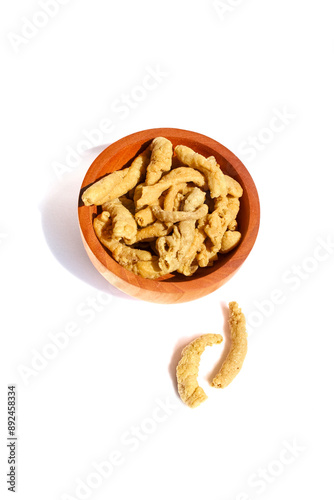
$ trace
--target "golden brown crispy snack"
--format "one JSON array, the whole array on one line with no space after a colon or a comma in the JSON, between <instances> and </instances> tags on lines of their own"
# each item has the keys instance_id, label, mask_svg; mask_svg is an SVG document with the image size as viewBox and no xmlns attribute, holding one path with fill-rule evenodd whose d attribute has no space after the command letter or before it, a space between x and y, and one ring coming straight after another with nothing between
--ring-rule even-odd
<instances>
[{"instance_id":1,"label":"golden brown crispy snack","mask_svg":"<svg viewBox=\"0 0 334 500\"><path fill-rule=\"evenodd\" d=\"M206 334L197 338L185 347L182 352L182 357L177 367L176 374L177 375L178 391L182 401L191 408L194 408L198 406L207 399L207 396L202 388L198 384L197 378L199 370L200 358L206 347L221 343L223 339L221 335L217 334Z\"/></svg>"},{"instance_id":2,"label":"golden brown crispy snack","mask_svg":"<svg viewBox=\"0 0 334 500\"><path fill-rule=\"evenodd\" d=\"M232 250L238 245L241 238L241 233L237 231L233 231L227 230L224 234L222 241L221 247L219 251L223 254L230 252Z\"/></svg>"},{"instance_id":3,"label":"golden brown crispy snack","mask_svg":"<svg viewBox=\"0 0 334 500\"><path fill-rule=\"evenodd\" d=\"M85 205L101 205L106 202L114 199L126 194L130 190L138 184L145 174L150 157L150 151L148 147L146 150L135 158L130 167L112 173L96 182L85 191L82 196L82 199Z\"/></svg>"},{"instance_id":4,"label":"golden brown crispy snack","mask_svg":"<svg viewBox=\"0 0 334 500\"><path fill-rule=\"evenodd\" d=\"M165 236L170 233L172 229L172 225L168 224L158 221L137 231L135 242L146 241L153 241L151 240L163 236Z\"/></svg>"},{"instance_id":5,"label":"golden brown crispy snack","mask_svg":"<svg viewBox=\"0 0 334 500\"><path fill-rule=\"evenodd\" d=\"M158 238L156 244L155 248L159 255L159 264L162 269L169 273L176 271L183 272L184 269L188 276L198 268L191 266L193 258L190 262L186 260L187 253L194 240L196 230L195 227L196 222L195 217L189 220L180 221L174 228L173 234L169 236ZM203 206L206 193L195 187L196 188L190 188L184 203L182 214L193 214L199 205ZM181 212L168 212L171 214L177 214ZM207 206L206 207L205 211L207 211Z\"/></svg>"},{"instance_id":6,"label":"golden brown crispy snack","mask_svg":"<svg viewBox=\"0 0 334 500\"><path fill-rule=\"evenodd\" d=\"M145 227L152 223L156 221L156 217L154 215L152 211L152 206L148 206L139 210L135 213L135 219L137 223L140 227ZM161 208L164 204L164 196L160 196L160 198L159 199L155 201L153 205L159 205Z\"/></svg>"},{"instance_id":7,"label":"golden brown crispy snack","mask_svg":"<svg viewBox=\"0 0 334 500\"><path fill-rule=\"evenodd\" d=\"M113 234L113 238L117 240L124 239L124 243L131 245L136 241L137 227L136 221L130 211L116 198L116 199L110 202L107 202L102 205L102 210L109 212L112 221L111 225L111 229Z\"/></svg>"},{"instance_id":8,"label":"golden brown crispy snack","mask_svg":"<svg viewBox=\"0 0 334 500\"><path fill-rule=\"evenodd\" d=\"M236 198L240 198L243 194L243 190L241 186L236 180L231 177L227 175L225 175L227 190L228 195L230 195Z\"/></svg>"},{"instance_id":9,"label":"golden brown crispy snack","mask_svg":"<svg viewBox=\"0 0 334 500\"><path fill-rule=\"evenodd\" d=\"M164 210L168 211L172 211L174 208L175 198L178 193L184 189L187 185L187 183L176 183L178 184L173 184L167 191L165 196L164 205Z\"/></svg>"},{"instance_id":10,"label":"golden brown crispy snack","mask_svg":"<svg viewBox=\"0 0 334 500\"><path fill-rule=\"evenodd\" d=\"M179 267L178 252L180 247L181 241L181 236L178 227L174 225L174 230L172 235L159 237L156 241L156 249L159 254L159 267L163 270L164 274L172 273Z\"/></svg>"},{"instance_id":11,"label":"golden brown crispy snack","mask_svg":"<svg viewBox=\"0 0 334 500\"><path fill-rule=\"evenodd\" d=\"M109 212L104 211L94 219L93 226L96 234L101 243L110 250L114 259L125 268L130 271L145 278L154 279L163 275L163 274L158 264L158 256L152 256L150 252L132 248L124 244L113 238L112 223Z\"/></svg>"},{"instance_id":12,"label":"golden brown crispy snack","mask_svg":"<svg viewBox=\"0 0 334 500\"><path fill-rule=\"evenodd\" d=\"M212 266L214 262L218 260L218 253L216 250L212 250L212 248L211 243L206 241L201 246L196 257L197 262L200 267L208 267Z\"/></svg>"},{"instance_id":13,"label":"golden brown crispy snack","mask_svg":"<svg viewBox=\"0 0 334 500\"><path fill-rule=\"evenodd\" d=\"M226 216L220 216L215 210L213 213L208 215L206 224L204 229L211 242L210 251L216 254L221 247L222 238L227 227L227 223Z\"/></svg>"},{"instance_id":14,"label":"golden brown crispy snack","mask_svg":"<svg viewBox=\"0 0 334 500\"><path fill-rule=\"evenodd\" d=\"M204 174L207 180L211 196L213 198L220 196L226 196L227 190L224 175L216 161L212 161L212 156L209 160L203 156L194 152L190 147L180 145L175 147L175 152L180 161L190 167L199 171Z\"/></svg>"},{"instance_id":15,"label":"golden brown crispy snack","mask_svg":"<svg viewBox=\"0 0 334 500\"><path fill-rule=\"evenodd\" d=\"M156 137L147 149L136 158L129 167L113 173L98 181L85 191L82 198L87 206L92 203L103 205L103 210L109 212L110 220L105 224L103 235L106 245L118 261L128 269L133 268L135 273L153 277L176 270L190 277L198 268L210 265L218 258L218 252L225 253L237 246L241 236L237 230L236 218L240 207L239 197L243 194L239 183L222 172L214 156L206 158L185 146L176 146L174 157L171 142L164 138ZM153 255L149 252L140 257L138 251L152 250ZM128 250L123 243L133 246ZM100 222L98 217L94 224L98 226Z\"/></svg>"},{"instance_id":16,"label":"golden brown crispy snack","mask_svg":"<svg viewBox=\"0 0 334 500\"><path fill-rule=\"evenodd\" d=\"M247 351L247 341L246 322L245 317L240 308L236 302L229 302L230 317L229 321L231 332L231 348L229 353L220 370L214 378L211 385L218 388L224 388L228 386L240 371L242 367Z\"/></svg>"},{"instance_id":17,"label":"golden brown crispy snack","mask_svg":"<svg viewBox=\"0 0 334 500\"><path fill-rule=\"evenodd\" d=\"M160 221L168 223L176 223L182 221L188 221L197 220L205 216L208 212L208 205L204 204L195 211L165 211L160 207L156 205L152 207L152 211L155 217Z\"/></svg>"},{"instance_id":18,"label":"golden brown crispy snack","mask_svg":"<svg viewBox=\"0 0 334 500\"><path fill-rule=\"evenodd\" d=\"M193 264L194 257L188 259L188 253L195 240L196 232L196 221L181 221L178 226L181 237L180 246L178 253L179 266L177 270L179 272L189 276L197 270L198 266ZM204 191L194 186L186 196L183 205L183 212L193 212L204 203L206 195Z\"/></svg>"},{"instance_id":19,"label":"golden brown crispy snack","mask_svg":"<svg viewBox=\"0 0 334 500\"><path fill-rule=\"evenodd\" d=\"M240 200L237 198L230 196L227 197L228 202L227 209L227 220L228 224L227 228L231 230L237 229L236 228L236 218L239 212L240 206Z\"/></svg>"},{"instance_id":20,"label":"golden brown crispy snack","mask_svg":"<svg viewBox=\"0 0 334 500\"><path fill-rule=\"evenodd\" d=\"M173 170L167 174L163 176L159 182L154 185L150 186L142 186L142 193L139 199L136 200L136 205L137 209L141 208L146 205L152 205L156 199L158 199L162 193L176 183L191 182L201 187L205 185L206 182L204 176L199 172L193 169L186 167L180 167Z\"/></svg>"},{"instance_id":21,"label":"golden brown crispy snack","mask_svg":"<svg viewBox=\"0 0 334 500\"><path fill-rule=\"evenodd\" d=\"M200 253L198 260L200 267L205 267L217 260L216 255L219 250L220 252L223 245L222 240L227 229L236 229L236 219L240 206L240 202L238 198L229 195L227 196L221 196L215 199L214 210L212 213L207 216L206 223L204 229L211 243L207 242ZM240 239L234 238L235 247L237 245ZM224 242L224 247L227 253L227 241Z\"/></svg>"},{"instance_id":22,"label":"golden brown crispy snack","mask_svg":"<svg viewBox=\"0 0 334 500\"><path fill-rule=\"evenodd\" d=\"M206 192L197 187L193 187L191 188L190 188L188 193L185 193L186 195L183 205L183 206L182 210L186 212L191 212L195 210L203 204L204 204L206 197Z\"/></svg>"},{"instance_id":23,"label":"golden brown crispy snack","mask_svg":"<svg viewBox=\"0 0 334 500\"><path fill-rule=\"evenodd\" d=\"M172 161L173 151L172 143L168 140L162 137L156 137L152 142L150 146L151 152L151 159L147 169L145 184L148 185L152 185L159 181L163 173L170 170L172 165Z\"/></svg>"},{"instance_id":24,"label":"golden brown crispy snack","mask_svg":"<svg viewBox=\"0 0 334 500\"><path fill-rule=\"evenodd\" d=\"M204 231L203 226L199 225L199 227L195 229L195 232L193 240L187 251L186 251L184 256L183 261L178 269L178 271L186 276L190 276L194 274L198 268L198 260L197 262L198 254L202 248L205 240L207 236Z\"/></svg>"}]
</instances>

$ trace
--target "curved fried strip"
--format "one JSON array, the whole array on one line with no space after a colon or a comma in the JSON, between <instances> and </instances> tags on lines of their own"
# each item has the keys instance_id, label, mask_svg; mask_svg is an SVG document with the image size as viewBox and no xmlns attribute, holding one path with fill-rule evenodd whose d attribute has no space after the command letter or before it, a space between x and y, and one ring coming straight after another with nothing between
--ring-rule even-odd
<instances>
[{"instance_id":1,"label":"curved fried strip","mask_svg":"<svg viewBox=\"0 0 334 500\"><path fill-rule=\"evenodd\" d=\"M233 223L233 226L235 221L235 220L239 212L240 206L240 200L237 198L228 196L227 198L228 202L227 208L228 214L228 229L232 229L233 228L229 226Z\"/></svg>"},{"instance_id":2,"label":"curved fried strip","mask_svg":"<svg viewBox=\"0 0 334 500\"><path fill-rule=\"evenodd\" d=\"M240 202L238 198L230 196L218 197L215 201L215 208L213 212L207 216L207 222L204 229L211 243L209 253L206 248L200 259L201 262L200 267L206 267L207 263L213 262L214 254L221 250L223 237L228 228L235 229L236 227L236 223L235 219L239 211L240 206Z\"/></svg>"},{"instance_id":3,"label":"curved fried strip","mask_svg":"<svg viewBox=\"0 0 334 500\"><path fill-rule=\"evenodd\" d=\"M207 245L207 240L201 247L199 250L198 254L196 255L196 259L200 267L205 267L212 266L215 261L218 260L218 251L216 250L212 250L211 244Z\"/></svg>"},{"instance_id":4,"label":"curved fried strip","mask_svg":"<svg viewBox=\"0 0 334 500\"><path fill-rule=\"evenodd\" d=\"M175 152L180 161L190 167L199 171L204 174L207 180L210 192L212 198L216 198L219 196L226 196L227 192L226 184L224 175L216 161L213 161L211 156L209 160L203 156L194 152L190 147L180 145L175 147Z\"/></svg>"},{"instance_id":5,"label":"curved fried strip","mask_svg":"<svg viewBox=\"0 0 334 500\"><path fill-rule=\"evenodd\" d=\"M193 187L195 188L190 188L190 190L185 199L183 206L183 211L188 212L194 211L195 210L203 204L204 204L206 197L206 193L199 188L197 187Z\"/></svg>"},{"instance_id":6,"label":"curved fried strip","mask_svg":"<svg viewBox=\"0 0 334 500\"><path fill-rule=\"evenodd\" d=\"M191 276L197 271L198 267L196 256L201 249L206 238L206 235L202 227L196 228L193 240L190 246L187 251L186 251L182 262L177 271L187 276Z\"/></svg>"},{"instance_id":7,"label":"curved fried strip","mask_svg":"<svg viewBox=\"0 0 334 500\"><path fill-rule=\"evenodd\" d=\"M150 156L150 151L148 147L147 149L135 158L130 167L112 173L96 182L85 191L82 196L82 200L86 206L94 204L97 205L101 205L106 202L120 197L136 186L141 179L145 174L147 165L149 164Z\"/></svg>"},{"instance_id":8,"label":"curved fried strip","mask_svg":"<svg viewBox=\"0 0 334 500\"><path fill-rule=\"evenodd\" d=\"M156 241L156 249L159 254L159 264L160 268L164 271L164 274L172 273L178 268L179 264L178 256L178 252L180 248L181 240L181 235L177 226L174 226L174 230L172 235L168 236L159 237Z\"/></svg>"},{"instance_id":9,"label":"curved fried strip","mask_svg":"<svg viewBox=\"0 0 334 500\"><path fill-rule=\"evenodd\" d=\"M170 170L172 165L173 148L172 144L168 139L161 137L156 137L152 142L150 146L151 152L152 150L151 159L149 165L147 166L147 170L145 184L148 185L152 185L159 181L163 173Z\"/></svg>"},{"instance_id":10,"label":"curved fried strip","mask_svg":"<svg viewBox=\"0 0 334 500\"><path fill-rule=\"evenodd\" d=\"M172 211L174 208L175 199L176 195L184 189L187 185L186 183L176 183L178 184L173 184L168 190L165 197L164 204L164 210L168 211Z\"/></svg>"},{"instance_id":11,"label":"curved fried strip","mask_svg":"<svg viewBox=\"0 0 334 500\"><path fill-rule=\"evenodd\" d=\"M161 236L165 236L171 232L172 226L159 221L157 221L152 224L137 231L135 242L146 241L150 241Z\"/></svg>"},{"instance_id":12,"label":"curved fried strip","mask_svg":"<svg viewBox=\"0 0 334 500\"><path fill-rule=\"evenodd\" d=\"M238 228L238 224L235 218L234 220L230 222L227 228L228 228L228 230L232 231L236 231Z\"/></svg>"},{"instance_id":13,"label":"curved fried strip","mask_svg":"<svg viewBox=\"0 0 334 500\"><path fill-rule=\"evenodd\" d=\"M113 238L117 240L124 239L125 243L130 245L134 243L136 239L137 229L137 225L135 220L133 216L129 210L116 198L116 199L110 202L107 202L102 205L102 210L109 212L112 220L112 230Z\"/></svg>"},{"instance_id":14,"label":"curved fried strip","mask_svg":"<svg viewBox=\"0 0 334 500\"><path fill-rule=\"evenodd\" d=\"M222 239L227 227L227 222L226 215L220 216L218 212L214 211L213 213L208 215L206 224L204 229L211 242L211 246L210 250L213 254L218 252L221 246Z\"/></svg>"},{"instance_id":15,"label":"curved fried strip","mask_svg":"<svg viewBox=\"0 0 334 500\"><path fill-rule=\"evenodd\" d=\"M156 217L154 215L152 210L152 206L148 206L139 210L135 213L135 219L137 223L140 227L145 227L152 223L156 221ZM160 195L160 198L154 202L153 206L158 204L161 208L164 204L164 197Z\"/></svg>"},{"instance_id":16,"label":"curved fried strip","mask_svg":"<svg viewBox=\"0 0 334 500\"><path fill-rule=\"evenodd\" d=\"M181 221L178 226L181 237L180 246L178 253L179 266L177 270L180 272L184 271L183 274L191 275L199 267L192 265L193 257L188 263L187 255L195 239L196 231L196 221L188 220L190 221ZM205 202L206 193L197 187L193 187L187 196L183 204L183 212L193 212Z\"/></svg>"},{"instance_id":17,"label":"curved fried strip","mask_svg":"<svg viewBox=\"0 0 334 500\"><path fill-rule=\"evenodd\" d=\"M240 308L236 302L230 302L229 304L230 316L229 321L231 332L231 348L227 357L220 370L214 378L211 385L218 388L224 388L229 385L240 371L244 361L247 351L247 341L246 322L245 317Z\"/></svg>"},{"instance_id":18,"label":"curved fried strip","mask_svg":"<svg viewBox=\"0 0 334 500\"><path fill-rule=\"evenodd\" d=\"M162 178L159 182L154 185L150 186L142 186L142 193L140 197L136 202L137 209L141 208L146 205L152 205L154 200L158 199L163 192L171 187L174 183L192 182L200 187L204 186L206 182L204 176L199 172L191 168L185 167L180 167L173 170L164 176Z\"/></svg>"},{"instance_id":19,"label":"curved fried strip","mask_svg":"<svg viewBox=\"0 0 334 500\"><path fill-rule=\"evenodd\" d=\"M104 211L94 219L93 226L96 234L101 243L110 250L114 259L121 265L128 270L144 278L154 279L159 277L164 274L161 270L158 263L158 257L153 255L148 251L131 248L113 238L112 231L112 223L109 212Z\"/></svg>"},{"instance_id":20,"label":"curved fried strip","mask_svg":"<svg viewBox=\"0 0 334 500\"><path fill-rule=\"evenodd\" d=\"M243 195L243 190L241 186L236 180L229 176L225 174L224 176L225 178L226 188L225 193L222 194L229 195L230 195L234 197L239 198ZM209 161L216 164L218 168L220 168L214 156L212 156L207 158L207 161Z\"/></svg>"},{"instance_id":21,"label":"curved fried strip","mask_svg":"<svg viewBox=\"0 0 334 500\"><path fill-rule=\"evenodd\" d=\"M243 194L243 190L241 186L236 180L231 177L227 175L225 175L227 190L228 195L230 195L236 198L240 198Z\"/></svg>"},{"instance_id":22,"label":"curved fried strip","mask_svg":"<svg viewBox=\"0 0 334 500\"><path fill-rule=\"evenodd\" d=\"M221 343L223 339L221 335L217 334L206 334L197 338L185 347L182 352L182 357L178 364L176 372L178 387L178 391L182 401L190 407L194 408L198 406L207 399L207 396L202 388L198 384L197 378L199 370L200 358L206 347Z\"/></svg>"},{"instance_id":23,"label":"curved fried strip","mask_svg":"<svg viewBox=\"0 0 334 500\"><path fill-rule=\"evenodd\" d=\"M182 221L197 220L205 216L208 212L208 207L205 203L201 207L196 210L191 212L181 211L164 211L161 207L157 206L152 206L152 211L155 217L160 221L165 222L176 223Z\"/></svg>"},{"instance_id":24,"label":"curved fried strip","mask_svg":"<svg viewBox=\"0 0 334 500\"><path fill-rule=\"evenodd\" d=\"M191 267L193 258L190 261L186 260L187 253L191 246L194 240L196 232L195 225L197 220L193 217L192 220L184 220L179 222L178 226L174 226L174 233L170 236L162 237L157 240L156 249L159 254L159 264L162 269L170 273L176 271L183 272L183 269L189 275L193 273L197 268ZM185 200L182 214L193 214L199 205L203 205L205 198L205 192L195 187L191 187ZM167 212L170 214L180 214L180 212ZM183 261L186 262L183 268ZM207 211L207 204L206 207L205 211Z\"/></svg>"},{"instance_id":25,"label":"curved fried strip","mask_svg":"<svg viewBox=\"0 0 334 500\"><path fill-rule=\"evenodd\" d=\"M223 239L222 237L222 242L220 250L220 253L224 254L229 252L235 248L238 245L241 238L241 233L237 231L233 231L227 230L224 234Z\"/></svg>"}]
</instances>

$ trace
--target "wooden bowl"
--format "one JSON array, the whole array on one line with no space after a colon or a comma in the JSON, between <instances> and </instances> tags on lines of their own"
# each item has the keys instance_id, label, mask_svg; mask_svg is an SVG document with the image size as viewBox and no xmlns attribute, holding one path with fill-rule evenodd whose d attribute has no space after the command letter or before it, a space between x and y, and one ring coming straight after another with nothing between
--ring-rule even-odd
<instances>
[{"instance_id":1,"label":"wooden bowl","mask_svg":"<svg viewBox=\"0 0 334 500\"><path fill-rule=\"evenodd\" d=\"M201 134L184 130L169 128L156 128L135 133L119 140L105 149L95 160L87 172L82 184L79 199L79 221L83 243L90 259L98 271L113 285L127 294L143 300L161 303L174 303L190 301L204 296L216 290L230 279L240 267L247 257L255 242L259 228L260 212L258 194L254 183L246 168L238 158L225 147L214 140ZM84 206L81 200L81 195L87 187L108 173L129 166L134 158L149 145L152 139L159 136L165 137L170 140L174 147L180 144L185 145L206 157L214 155L217 161L221 165L223 172L237 180L242 186L244 191L241 201L238 223L242 238L237 248L229 253L224 255L219 254L219 258L212 267L200 268L192 277L186 277L178 273L165 276L156 280L145 279L125 269L114 260L109 251L104 248L95 235L92 222L97 210L96 206Z\"/></svg>"}]
</instances>

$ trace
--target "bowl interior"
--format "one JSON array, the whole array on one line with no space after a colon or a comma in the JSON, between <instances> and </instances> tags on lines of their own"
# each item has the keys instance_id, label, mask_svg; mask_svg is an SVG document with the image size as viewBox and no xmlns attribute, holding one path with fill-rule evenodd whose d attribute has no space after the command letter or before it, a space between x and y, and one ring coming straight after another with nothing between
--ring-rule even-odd
<instances>
[{"instance_id":1,"label":"bowl interior","mask_svg":"<svg viewBox=\"0 0 334 500\"><path fill-rule=\"evenodd\" d=\"M130 166L135 157L146 148L154 137L162 136L170 140L174 147L181 144L189 147L206 157L214 155L224 173L232 177L240 183L244 191L240 201L240 209L237 219L242 238L237 248L225 255L220 254L218 259L213 266L205 268L199 268L193 276L187 277L175 272L153 281L162 281L166 283L185 283L200 279L219 271L220 278L224 278L226 274L233 273L240 265L240 260L245 260L255 241L259 223L259 204L257 192L253 181L245 167L237 157L226 148L212 139L197 133L176 129L153 129L136 133L124 138L108 147L98 156L89 169L83 181L79 199L79 221L82 234L89 248L98 260L110 271L132 282L134 274L120 266L112 257L110 252L104 248L95 235L92 223L93 219L100 210L94 206L85 207L81 200L81 195L85 189L104 176L121 168ZM146 279L136 276L135 280L138 286L150 287L151 280ZM236 265L225 265L236 260Z\"/></svg>"}]
</instances>

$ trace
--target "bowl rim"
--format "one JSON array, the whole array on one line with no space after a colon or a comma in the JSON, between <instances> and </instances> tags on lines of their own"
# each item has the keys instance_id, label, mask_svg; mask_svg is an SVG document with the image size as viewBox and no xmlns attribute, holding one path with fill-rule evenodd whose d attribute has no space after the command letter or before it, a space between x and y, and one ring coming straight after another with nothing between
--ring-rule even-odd
<instances>
[{"instance_id":1,"label":"bowl rim","mask_svg":"<svg viewBox=\"0 0 334 500\"><path fill-rule=\"evenodd\" d=\"M238 157L218 141L200 133L177 128L159 127L135 132L121 138L108 146L97 156L88 169L81 184L78 203L78 216L81 235L87 252L91 252L99 263L111 273L121 280L148 291L154 291L158 293L157 283L164 283L162 293L175 293L178 283L181 282L183 288L189 284L191 289L201 288L212 274L215 274L215 279L219 282L234 274L247 258L255 243L258 234L260 223L260 203L256 186L248 170ZM196 277L196 273L189 277L180 277L180 281L173 281L168 282L168 276L153 280L135 275L116 262L102 245L96 237L96 241L101 247L104 257L102 262L91 244L89 234L90 228L86 227L83 210L91 208L83 205L81 198L82 192L100 177L94 177L94 172L97 168L101 170L103 165L132 142L144 143L160 136L164 137L173 136L182 137L205 145L218 153L235 169L245 185L247 185L247 192L249 203L249 221L247 229L247 235L232 253L233 258L229 259L221 266L216 269L212 266L212 271L203 276ZM229 272L224 272L224 270L228 262ZM165 286L170 284L170 289Z\"/></svg>"}]
</instances>

